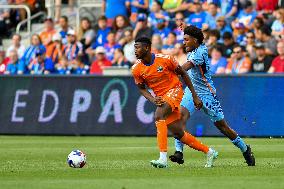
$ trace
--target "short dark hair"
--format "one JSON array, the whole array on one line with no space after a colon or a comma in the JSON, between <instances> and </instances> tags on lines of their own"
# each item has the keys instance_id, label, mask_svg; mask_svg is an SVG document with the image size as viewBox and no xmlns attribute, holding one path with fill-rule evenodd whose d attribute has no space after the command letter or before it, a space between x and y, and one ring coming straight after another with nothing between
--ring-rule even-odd
<instances>
[{"instance_id":1,"label":"short dark hair","mask_svg":"<svg viewBox=\"0 0 284 189\"><path fill-rule=\"evenodd\" d=\"M241 48L242 53L245 49L244 46L242 46L239 44L235 44L233 47L233 49L237 48Z\"/></svg>"},{"instance_id":2,"label":"short dark hair","mask_svg":"<svg viewBox=\"0 0 284 189\"><path fill-rule=\"evenodd\" d=\"M232 39L233 37L232 33L230 32L224 32L224 33L222 37L224 39Z\"/></svg>"},{"instance_id":3,"label":"short dark hair","mask_svg":"<svg viewBox=\"0 0 284 189\"><path fill-rule=\"evenodd\" d=\"M193 37L197 39L199 44L202 44L204 39L204 36L202 30L192 25L185 27L184 32L185 35L188 35Z\"/></svg>"},{"instance_id":4,"label":"short dark hair","mask_svg":"<svg viewBox=\"0 0 284 189\"><path fill-rule=\"evenodd\" d=\"M65 20L67 23L69 21L68 17L64 15L59 18L61 18Z\"/></svg>"},{"instance_id":5,"label":"short dark hair","mask_svg":"<svg viewBox=\"0 0 284 189\"><path fill-rule=\"evenodd\" d=\"M150 39L147 37L140 37L135 39L135 43L139 43L138 42L147 44L147 45L151 46L151 44L152 44Z\"/></svg>"},{"instance_id":6,"label":"short dark hair","mask_svg":"<svg viewBox=\"0 0 284 189\"><path fill-rule=\"evenodd\" d=\"M212 50L216 50L221 53L222 57L223 55L223 49L221 45L217 44L213 46L211 50L212 53Z\"/></svg>"},{"instance_id":7,"label":"short dark hair","mask_svg":"<svg viewBox=\"0 0 284 189\"><path fill-rule=\"evenodd\" d=\"M175 36L176 38L177 36L178 35L174 32L172 31L168 34L171 34Z\"/></svg>"},{"instance_id":8,"label":"short dark hair","mask_svg":"<svg viewBox=\"0 0 284 189\"><path fill-rule=\"evenodd\" d=\"M209 31L209 36L215 36L219 41L220 37L220 33L219 30L215 29Z\"/></svg>"},{"instance_id":9,"label":"short dark hair","mask_svg":"<svg viewBox=\"0 0 284 189\"><path fill-rule=\"evenodd\" d=\"M103 15L102 15L98 17L98 20L103 20L107 21L107 17Z\"/></svg>"},{"instance_id":10,"label":"short dark hair","mask_svg":"<svg viewBox=\"0 0 284 189\"><path fill-rule=\"evenodd\" d=\"M264 25L260 28L261 33L266 34L264 35L270 36L271 34L271 30L268 26Z\"/></svg>"}]
</instances>

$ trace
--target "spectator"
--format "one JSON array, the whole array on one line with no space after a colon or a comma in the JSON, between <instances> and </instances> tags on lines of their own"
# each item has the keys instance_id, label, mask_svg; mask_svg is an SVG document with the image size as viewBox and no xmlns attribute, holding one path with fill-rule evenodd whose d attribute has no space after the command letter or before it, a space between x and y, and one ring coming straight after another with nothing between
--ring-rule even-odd
<instances>
[{"instance_id":1,"label":"spectator","mask_svg":"<svg viewBox=\"0 0 284 189\"><path fill-rule=\"evenodd\" d=\"M104 16L100 16L98 19L98 28L96 33L97 33L96 39L94 43L92 44L92 48L94 49L99 46L104 46L107 42L107 36L108 34L111 30L111 28L107 26L107 18Z\"/></svg>"},{"instance_id":2,"label":"spectator","mask_svg":"<svg viewBox=\"0 0 284 189\"><path fill-rule=\"evenodd\" d=\"M263 43L265 47L265 51L267 55L275 56L277 54L276 50L277 52L276 46L277 42L275 38L272 35L271 37L271 32L270 28L264 25L260 28L259 33L258 40Z\"/></svg>"},{"instance_id":3,"label":"spectator","mask_svg":"<svg viewBox=\"0 0 284 189\"><path fill-rule=\"evenodd\" d=\"M107 55L108 60L112 61L114 56L114 53L115 49L120 48L121 48L121 45L117 44L115 40L115 32L111 31L111 33L110 31L107 37L108 43L107 42L104 46L106 53L106 57Z\"/></svg>"},{"instance_id":4,"label":"spectator","mask_svg":"<svg viewBox=\"0 0 284 189\"><path fill-rule=\"evenodd\" d=\"M117 48L116 50L115 48L114 57L112 61L112 66L123 67L129 67L130 69L130 63L125 57L122 49L121 48Z\"/></svg>"},{"instance_id":5,"label":"spectator","mask_svg":"<svg viewBox=\"0 0 284 189\"><path fill-rule=\"evenodd\" d=\"M274 11L277 8L278 0L257 0L256 3L256 10L262 12L266 13L270 13Z\"/></svg>"},{"instance_id":6,"label":"spectator","mask_svg":"<svg viewBox=\"0 0 284 189\"><path fill-rule=\"evenodd\" d=\"M186 61L187 60L187 56L186 56L184 47L182 43L176 43L174 48L173 50L173 54L175 58L179 64L179 65L183 65Z\"/></svg>"},{"instance_id":7,"label":"spectator","mask_svg":"<svg viewBox=\"0 0 284 189\"><path fill-rule=\"evenodd\" d=\"M271 27L272 31L272 35L276 37L276 39L280 39L282 34L283 34L284 30L284 9L282 8L278 10L275 13L276 20L273 23Z\"/></svg>"},{"instance_id":8,"label":"spectator","mask_svg":"<svg viewBox=\"0 0 284 189\"><path fill-rule=\"evenodd\" d=\"M183 43L183 32L181 28L181 27L184 23L184 16L182 12L177 12L175 16L175 20L176 28L173 30L176 34L177 38L177 42L182 43Z\"/></svg>"},{"instance_id":9,"label":"spectator","mask_svg":"<svg viewBox=\"0 0 284 189\"><path fill-rule=\"evenodd\" d=\"M123 49L125 57L131 64L134 64L136 60L136 57L134 51L134 44L135 42L133 38L133 31L131 30L126 30L124 33L124 39L126 43L125 44Z\"/></svg>"},{"instance_id":10,"label":"spectator","mask_svg":"<svg viewBox=\"0 0 284 189\"><path fill-rule=\"evenodd\" d=\"M156 0L154 0L152 4L151 10L151 14L150 12L148 19L148 23L150 27L153 26L157 25L158 19L163 18L168 22L170 19L170 18L167 12L163 11L161 7L162 4Z\"/></svg>"},{"instance_id":11,"label":"spectator","mask_svg":"<svg viewBox=\"0 0 284 189\"><path fill-rule=\"evenodd\" d=\"M9 56L9 62L8 62L6 70L4 74L9 75L23 74L23 70L21 70L19 63L18 54L16 50L14 49L10 51Z\"/></svg>"},{"instance_id":12,"label":"spectator","mask_svg":"<svg viewBox=\"0 0 284 189\"><path fill-rule=\"evenodd\" d=\"M160 18L160 20L159 18L157 24L154 29L154 34L159 34L161 37L163 41L168 37L168 35L171 31L166 25L166 20L164 18Z\"/></svg>"},{"instance_id":13,"label":"spectator","mask_svg":"<svg viewBox=\"0 0 284 189\"><path fill-rule=\"evenodd\" d=\"M247 29L243 23L239 22L238 22L234 25L233 29L234 28L235 41L239 44L244 46L245 44L245 34L247 31Z\"/></svg>"},{"instance_id":14,"label":"spectator","mask_svg":"<svg viewBox=\"0 0 284 189\"><path fill-rule=\"evenodd\" d=\"M257 16L257 12L253 9L253 6L251 1L245 1L244 5L243 6L243 10L241 10L238 16L238 22L243 23L245 27L251 29L251 26L254 20Z\"/></svg>"},{"instance_id":15,"label":"spectator","mask_svg":"<svg viewBox=\"0 0 284 189\"><path fill-rule=\"evenodd\" d=\"M119 15L127 16L127 8L131 6L130 5L129 0L103 0L102 3L102 14L106 16L108 20L107 23L108 26L111 26L114 18Z\"/></svg>"},{"instance_id":16,"label":"spectator","mask_svg":"<svg viewBox=\"0 0 284 189\"><path fill-rule=\"evenodd\" d=\"M103 67L108 66L112 66L112 64L110 60L108 60L105 53L106 53L105 49L103 47L99 46L100 47L97 47L95 51L96 55L96 60L91 64L90 73L91 74L102 75L103 71Z\"/></svg>"},{"instance_id":17,"label":"spectator","mask_svg":"<svg viewBox=\"0 0 284 189\"><path fill-rule=\"evenodd\" d=\"M50 48L51 49L47 49L46 56L46 57L51 58L54 63L57 64L62 56L63 56L64 52L64 50L65 46L62 43L61 35L59 34L55 34L53 37L53 43Z\"/></svg>"},{"instance_id":18,"label":"spectator","mask_svg":"<svg viewBox=\"0 0 284 189\"><path fill-rule=\"evenodd\" d=\"M34 11L36 7L35 8L37 1L35 0L15 0L15 2L14 3L19 5L19 4L23 5L23 4L28 6L32 13ZM24 20L25 18L26 20L26 10L24 9L19 9L18 12L19 18L20 16L20 21Z\"/></svg>"},{"instance_id":19,"label":"spectator","mask_svg":"<svg viewBox=\"0 0 284 189\"><path fill-rule=\"evenodd\" d=\"M67 16L61 16L59 20L59 24L61 28L59 32L61 36L62 40L62 42L65 46L68 43L67 36L68 29L69 30L73 29L69 26L69 21Z\"/></svg>"},{"instance_id":20,"label":"spectator","mask_svg":"<svg viewBox=\"0 0 284 189\"><path fill-rule=\"evenodd\" d=\"M119 15L115 17L113 24L113 29L115 32L116 33L115 38L116 43L120 43L121 44L123 43L119 41L123 38L124 31L125 31L132 28L129 23L128 18L124 17L126 16Z\"/></svg>"},{"instance_id":21,"label":"spectator","mask_svg":"<svg viewBox=\"0 0 284 189\"><path fill-rule=\"evenodd\" d=\"M143 13L139 14L138 15L138 20L135 27L133 34L133 37L134 39L139 38L142 36L144 36L148 38L151 38L153 33L153 32L151 28L147 26L147 15Z\"/></svg>"},{"instance_id":22,"label":"spectator","mask_svg":"<svg viewBox=\"0 0 284 189\"><path fill-rule=\"evenodd\" d=\"M68 43L64 49L63 54L68 58L66 59L70 62L76 59L76 57L83 54L83 50L82 45L81 43L77 41L77 38L74 30L69 30L67 34Z\"/></svg>"},{"instance_id":23,"label":"spectator","mask_svg":"<svg viewBox=\"0 0 284 189\"><path fill-rule=\"evenodd\" d=\"M35 54L38 49L41 49L42 51L46 51L46 48L42 45L41 40L39 36L40 35L35 34L33 36L32 34L31 40L31 44L25 51L21 59L20 60L20 64L23 65L28 66L33 59L35 58Z\"/></svg>"},{"instance_id":24,"label":"spectator","mask_svg":"<svg viewBox=\"0 0 284 189\"><path fill-rule=\"evenodd\" d=\"M220 45L216 45L212 47L211 54L211 58L209 59L210 65L210 72L213 74L221 74L225 73L226 68L227 64L227 62L226 58L222 56L222 47Z\"/></svg>"},{"instance_id":25,"label":"spectator","mask_svg":"<svg viewBox=\"0 0 284 189\"><path fill-rule=\"evenodd\" d=\"M173 50L175 46L176 42L176 34L174 32L170 32L168 35L167 40L166 38L166 43L167 44L163 45L162 49L162 53L165 54L173 55Z\"/></svg>"},{"instance_id":26,"label":"spectator","mask_svg":"<svg viewBox=\"0 0 284 189\"><path fill-rule=\"evenodd\" d=\"M128 0L129 3L131 8L131 14L130 19L132 23L135 23L137 20L137 16L139 13L143 13L148 14L149 8L149 0Z\"/></svg>"},{"instance_id":27,"label":"spectator","mask_svg":"<svg viewBox=\"0 0 284 189\"><path fill-rule=\"evenodd\" d=\"M271 67L270 67L268 72L271 73L284 73L284 43L283 41L279 41L277 45L277 51L279 55L277 57L273 59Z\"/></svg>"},{"instance_id":28,"label":"spectator","mask_svg":"<svg viewBox=\"0 0 284 189\"><path fill-rule=\"evenodd\" d=\"M162 8L166 10L166 11L172 15L175 15L175 13L180 12L182 12L187 15L188 13L189 8L191 4L191 0L175 1L167 0L169 1L165 1L164 0ZM172 16L170 17L175 17L173 16Z\"/></svg>"},{"instance_id":29,"label":"spectator","mask_svg":"<svg viewBox=\"0 0 284 189\"><path fill-rule=\"evenodd\" d=\"M220 6L221 4L220 10L221 8L221 13L224 17L225 15L226 21L227 23L231 23L235 18L235 17L238 12L239 5L239 1L237 0L219 0L221 1Z\"/></svg>"},{"instance_id":30,"label":"spectator","mask_svg":"<svg viewBox=\"0 0 284 189\"><path fill-rule=\"evenodd\" d=\"M152 42L151 49L152 53L153 53L157 54L162 52L162 48L163 44L161 36L158 34L154 34L152 37Z\"/></svg>"},{"instance_id":31,"label":"spectator","mask_svg":"<svg viewBox=\"0 0 284 189\"><path fill-rule=\"evenodd\" d=\"M208 18L209 18L207 13L203 11L202 12L202 7L200 2L199 1L195 1L193 2L194 8L193 7L194 13L191 14L188 19L187 24L193 25L201 29L204 24L206 24L210 26Z\"/></svg>"},{"instance_id":32,"label":"spectator","mask_svg":"<svg viewBox=\"0 0 284 189\"><path fill-rule=\"evenodd\" d=\"M0 9L0 41L3 41L1 40L5 35L6 37L8 33L7 30L7 26L6 21L10 16L9 9ZM0 5L8 5L8 1L6 0L0 0Z\"/></svg>"},{"instance_id":33,"label":"spectator","mask_svg":"<svg viewBox=\"0 0 284 189\"><path fill-rule=\"evenodd\" d=\"M218 40L220 39L220 34L218 30L214 29L215 30L210 30L209 33L209 37L207 42L206 43L207 49L208 47L209 54L211 53L212 47L218 44Z\"/></svg>"},{"instance_id":34,"label":"spectator","mask_svg":"<svg viewBox=\"0 0 284 189\"><path fill-rule=\"evenodd\" d=\"M236 44L232 35L230 32L225 32L223 36L224 46L223 54L226 58L230 58L233 51L233 48Z\"/></svg>"},{"instance_id":35,"label":"spectator","mask_svg":"<svg viewBox=\"0 0 284 189\"><path fill-rule=\"evenodd\" d=\"M84 64L84 60L83 56L78 56L75 60L74 62L73 60L71 67L72 65L72 74L77 74L84 75L88 73L90 68L89 66Z\"/></svg>"},{"instance_id":36,"label":"spectator","mask_svg":"<svg viewBox=\"0 0 284 189\"><path fill-rule=\"evenodd\" d=\"M252 25L252 30L254 31L256 39L259 39L261 34L260 33L260 28L262 28L265 24L264 25L264 21L261 17L257 17L254 21Z\"/></svg>"},{"instance_id":37,"label":"spectator","mask_svg":"<svg viewBox=\"0 0 284 189\"><path fill-rule=\"evenodd\" d=\"M216 3L212 2L210 4L209 2L208 9L208 13L210 16L212 20L209 20L211 24L210 25L210 29L215 29L216 27L216 23L217 19L221 16L221 13L218 12L218 5Z\"/></svg>"},{"instance_id":38,"label":"spectator","mask_svg":"<svg viewBox=\"0 0 284 189\"><path fill-rule=\"evenodd\" d=\"M54 28L54 24L52 18L46 18L44 22L44 31L40 33L40 37L43 45L47 48L48 48L48 46L52 43L52 39L53 35L57 34L56 33L56 30Z\"/></svg>"},{"instance_id":39,"label":"spectator","mask_svg":"<svg viewBox=\"0 0 284 189\"><path fill-rule=\"evenodd\" d=\"M223 16L221 16L217 18L216 27L217 30L219 30L221 38L222 36L223 38L223 34L226 32L228 32L232 33L232 30L230 26L226 24L225 17ZM220 40L220 42L223 42L223 40Z\"/></svg>"},{"instance_id":40,"label":"spectator","mask_svg":"<svg viewBox=\"0 0 284 189\"><path fill-rule=\"evenodd\" d=\"M245 73L249 72L249 71L251 67L251 60L247 57L244 56L244 52L242 47L239 45L235 45L233 49L233 53L231 57L231 59L228 63L227 67L226 68L226 73L238 74Z\"/></svg>"},{"instance_id":41,"label":"spectator","mask_svg":"<svg viewBox=\"0 0 284 189\"><path fill-rule=\"evenodd\" d=\"M81 23L78 36L77 35L78 39L83 46L83 51L91 46L92 43L95 38L95 33L93 29L92 30L91 21L86 17L85 17L81 19Z\"/></svg>"},{"instance_id":42,"label":"spectator","mask_svg":"<svg viewBox=\"0 0 284 189\"><path fill-rule=\"evenodd\" d=\"M254 73L258 72L262 73L264 72L268 72L269 69L273 60L273 58L265 53L265 48L263 44L261 43L257 43L255 46L256 57L252 62L252 63L251 67L250 72L254 72Z\"/></svg>"},{"instance_id":43,"label":"spectator","mask_svg":"<svg viewBox=\"0 0 284 189\"><path fill-rule=\"evenodd\" d=\"M251 60L255 59L256 58L255 47L255 37L254 32L249 31L249 32L246 33L245 41L246 45L247 56L249 56Z\"/></svg>"},{"instance_id":44,"label":"spectator","mask_svg":"<svg viewBox=\"0 0 284 189\"><path fill-rule=\"evenodd\" d=\"M25 51L25 46L21 44L21 35L17 34L14 34L12 38L12 45L9 47L8 48L6 51L6 57L8 57L9 56L11 51L14 50L16 50L19 58L21 58L23 55Z\"/></svg>"},{"instance_id":45,"label":"spectator","mask_svg":"<svg viewBox=\"0 0 284 189\"><path fill-rule=\"evenodd\" d=\"M54 64L50 58L46 58L45 55L45 51L44 51L41 49L37 49L36 54L35 52L36 57L30 64L28 67L30 71L31 74L35 74L36 75L41 74L45 74L43 75L49 74L54 72Z\"/></svg>"},{"instance_id":46,"label":"spectator","mask_svg":"<svg viewBox=\"0 0 284 189\"><path fill-rule=\"evenodd\" d=\"M55 66L56 73L62 75L66 75L71 73L67 57L65 56L61 56L63 57L60 57L59 61Z\"/></svg>"}]
</instances>

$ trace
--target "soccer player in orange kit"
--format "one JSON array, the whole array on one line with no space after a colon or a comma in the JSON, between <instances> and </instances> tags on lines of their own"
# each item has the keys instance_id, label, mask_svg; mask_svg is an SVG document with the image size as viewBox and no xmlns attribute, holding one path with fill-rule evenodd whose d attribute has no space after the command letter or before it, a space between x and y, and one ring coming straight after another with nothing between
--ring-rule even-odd
<instances>
[{"instance_id":1,"label":"soccer player in orange kit","mask_svg":"<svg viewBox=\"0 0 284 189\"><path fill-rule=\"evenodd\" d=\"M203 152L207 154L207 160L213 161L213 158L210 158L210 154L216 153L216 151L203 144L182 128L180 118L181 118L180 105L183 95L182 83L179 79L178 75L180 75L192 93L194 105L198 109L202 108L203 104L197 95L194 89L190 79L186 71L176 62L174 58L168 55L158 54L151 54L151 40L145 37L142 37L135 40L135 54L137 58L137 62L132 66L132 72L135 82L139 89L142 95L157 106L155 114L155 122L157 129L157 136L158 146L160 150L160 158L157 160L151 160L151 165L157 168L163 168L167 167L167 130L169 129L177 140L178 139L190 147ZM146 85L153 90L156 96L155 97L147 90Z\"/></svg>"}]
</instances>

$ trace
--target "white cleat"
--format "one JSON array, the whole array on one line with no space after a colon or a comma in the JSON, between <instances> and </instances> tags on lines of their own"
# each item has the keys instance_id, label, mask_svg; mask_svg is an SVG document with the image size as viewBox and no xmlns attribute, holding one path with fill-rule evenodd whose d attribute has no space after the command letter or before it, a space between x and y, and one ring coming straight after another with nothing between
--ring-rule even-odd
<instances>
[{"instance_id":1,"label":"white cleat","mask_svg":"<svg viewBox=\"0 0 284 189\"><path fill-rule=\"evenodd\" d=\"M207 157L207 161L205 165L205 168L209 168L213 167L214 162L215 158L216 160L218 156L218 152L212 149L212 151L210 152L208 152Z\"/></svg>"},{"instance_id":2,"label":"white cleat","mask_svg":"<svg viewBox=\"0 0 284 189\"><path fill-rule=\"evenodd\" d=\"M167 161L164 161L160 159L156 160L154 160L150 161L151 165L156 168L167 168L168 166Z\"/></svg>"}]
</instances>

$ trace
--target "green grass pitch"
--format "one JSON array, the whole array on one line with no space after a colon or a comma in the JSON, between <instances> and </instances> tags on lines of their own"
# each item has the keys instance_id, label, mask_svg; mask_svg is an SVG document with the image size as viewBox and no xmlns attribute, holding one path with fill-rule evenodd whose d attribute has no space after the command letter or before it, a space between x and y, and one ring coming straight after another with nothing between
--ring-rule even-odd
<instances>
[{"instance_id":1,"label":"green grass pitch","mask_svg":"<svg viewBox=\"0 0 284 189\"><path fill-rule=\"evenodd\" d=\"M165 189L169 188L182 189L209 189L213 188L220 189L284 189L284 139L244 139L251 145L256 157L256 167L247 167L239 150L232 145L228 139L224 138L199 138L206 144L208 144L220 152L214 168L208 169L204 168L205 161L205 157L202 153L185 148L185 164L181 166L171 163L167 169L155 169L150 166L149 161L158 157L158 151L155 137L64 137L0 136L0 189L47 189L51 188L60 189L80 188L105 189ZM87 155L87 165L81 169L74 169L67 166L66 160L67 156L73 149L79 149L84 151ZM172 137L169 140L169 153L174 151Z\"/></svg>"}]
</instances>

